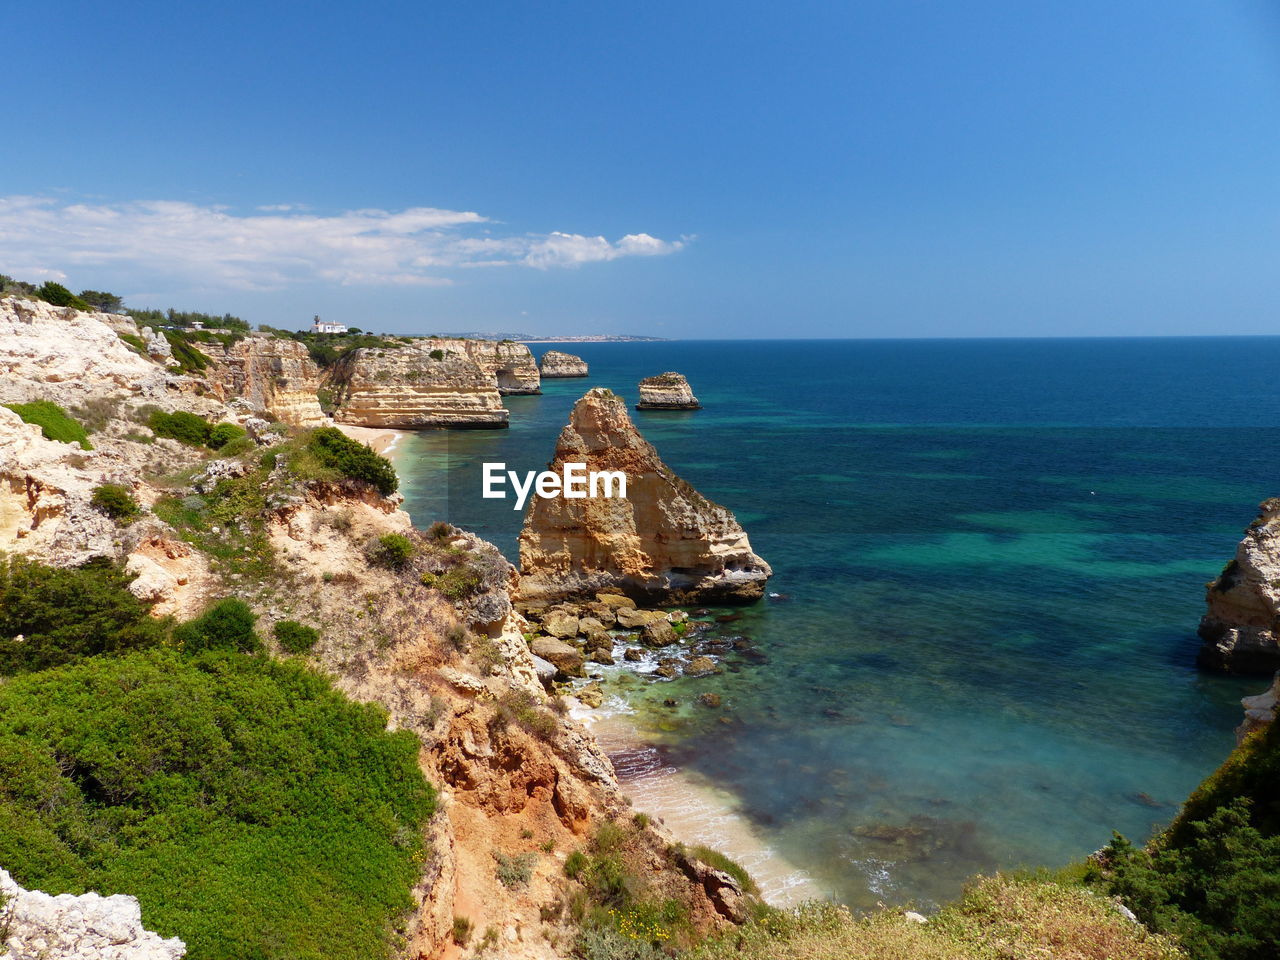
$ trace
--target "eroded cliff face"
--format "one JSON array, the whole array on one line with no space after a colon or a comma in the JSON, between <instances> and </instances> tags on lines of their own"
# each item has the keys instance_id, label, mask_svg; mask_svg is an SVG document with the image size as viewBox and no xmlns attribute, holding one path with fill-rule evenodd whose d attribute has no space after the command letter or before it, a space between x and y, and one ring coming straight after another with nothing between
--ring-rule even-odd
<instances>
[{"instance_id":1,"label":"eroded cliff face","mask_svg":"<svg viewBox=\"0 0 1280 960\"><path fill-rule=\"evenodd\" d=\"M83 398L92 393L141 393L148 389L164 388L165 372L150 360L131 350L107 321L112 321L126 328L134 324L130 318L81 311L18 298L0 298L0 392L5 400Z\"/></svg>"},{"instance_id":2,"label":"eroded cliff face","mask_svg":"<svg viewBox=\"0 0 1280 960\"><path fill-rule=\"evenodd\" d=\"M1200 666L1232 673L1269 674L1280 669L1280 498L1272 498L1261 504L1259 516L1252 523L1238 546L1234 557L1215 580L1208 585L1206 594L1207 610L1198 631L1203 643L1199 657Z\"/></svg>"},{"instance_id":3,"label":"eroded cliff face","mask_svg":"<svg viewBox=\"0 0 1280 960\"><path fill-rule=\"evenodd\" d=\"M329 422L321 409L317 397L320 381L319 369L309 356L304 344L291 340L251 336L215 351L216 344L202 344L201 348L215 360L215 366L206 373L219 399L226 401L241 397L257 410L264 411L281 421L299 427L321 426Z\"/></svg>"},{"instance_id":4,"label":"eroded cliff face","mask_svg":"<svg viewBox=\"0 0 1280 960\"><path fill-rule=\"evenodd\" d=\"M666 372L661 374L643 379L639 384L639 400L636 406L638 410L695 410L701 408L701 404L694 395L686 378L681 374L674 372Z\"/></svg>"},{"instance_id":5,"label":"eroded cliff face","mask_svg":"<svg viewBox=\"0 0 1280 960\"><path fill-rule=\"evenodd\" d=\"M579 400L558 440L551 471L560 473L565 463L584 463L588 471L623 471L627 478L626 498L533 498L520 538L521 596L525 601L589 595L603 589L619 590L642 602L661 605L759 600L772 571L767 563L752 551L747 535L729 510L706 499L667 467L630 421L624 401L606 389L594 388Z\"/></svg>"},{"instance_id":6,"label":"eroded cliff face","mask_svg":"<svg viewBox=\"0 0 1280 960\"><path fill-rule=\"evenodd\" d=\"M540 373L543 378L575 378L588 376L588 364L580 357L559 351L549 350L543 354L540 363Z\"/></svg>"},{"instance_id":7,"label":"eroded cliff face","mask_svg":"<svg viewBox=\"0 0 1280 960\"><path fill-rule=\"evenodd\" d=\"M442 340L427 340L428 349L461 350L483 370L494 378L499 392L504 395L541 394L539 369L527 345L515 342L467 339L461 340Z\"/></svg>"},{"instance_id":8,"label":"eroded cliff face","mask_svg":"<svg viewBox=\"0 0 1280 960\"><path fill-rule=\"evenodd\" d=\"M438 344L463 342L425 340L400 348L359 348L341 359L332 370L328 381L339 397L334 417L337 422L361 426L412 429L437 428L499 428L508 426L509 417L492 374L481 368L464 350L443 348Z\"/></svg>"}]
</instances>

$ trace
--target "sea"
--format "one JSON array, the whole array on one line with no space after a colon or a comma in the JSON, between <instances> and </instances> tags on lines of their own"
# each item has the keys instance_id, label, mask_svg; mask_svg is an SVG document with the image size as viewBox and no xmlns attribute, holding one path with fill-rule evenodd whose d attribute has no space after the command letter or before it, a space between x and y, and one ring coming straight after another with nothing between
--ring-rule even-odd
<instances>
[{"instance_id":1,"label":"sea","mask_svg":"<svg viewBox=\"0 0 1280 960\"><path fill-rule=\"evenodd\" d=\"M1261 691L1266 680L1206 674L1194 666L1206 583L1222 569L1263 499L1280 493L1280 338L705 341L535 344L579 354L591 365L588 379L545 380L541 396L508 397L509 431L421 432L404 439L395 454L407 508L419 526L442 518L490 538L514 561L522 516L509 501L481 498L481 464L498 461L519 472L544 469L575 400L591 386L607 386L634 403L640 378L673 369L686 375L705 408L692 412L635 412L632 419L668 464L706 496L732 509L774 572L765 601L701 613L715 650L743 637L742 650L716 653L719 675L664 681L646 664L599 668L609 694L602 711L629 730L636 744L614 757L624 781L652 803L672 770L697 780L788 869L780 880L865 910L882 903L931 907L955 897L974 873L1070 865L1107 843L1115 831L1143 840L1173 816L1182 800L1231 751L1241 696ZM705 691L720 695L718 710L697 702Z\"/></svg>"}]
</instances>

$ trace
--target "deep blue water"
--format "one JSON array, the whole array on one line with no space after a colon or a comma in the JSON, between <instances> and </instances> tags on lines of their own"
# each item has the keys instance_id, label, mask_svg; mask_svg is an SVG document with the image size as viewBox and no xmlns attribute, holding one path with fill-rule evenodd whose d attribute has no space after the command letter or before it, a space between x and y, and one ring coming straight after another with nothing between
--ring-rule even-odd
<instances>
[{"instance_id":1,"label":"deep blue water","mask_svg":"<svg viewBox=\"0 0 1280 960\"><path fill-rule=\"evenodd\" d=\"M703 493L733 509L776 574L769 588L790 598L759 603L716 630L751 637L768 662L726 656L719 678L625 684L642 728L675 759L731 790L771 842L838 896L860 907L883 901L935 902L955 895L966 875L999 867L1064 864L1105 844L1113 829L1144 838L1229 751L1240 698L1264 683L1204 675L1193 667L1204 584L1224 565L1261 499L1280 493L1280 338L1091 340L696 342L567 345L592 365L589 379L546 381L544 396L507 398L513 425L507 432L425 433L410 438L397 456L409 508L419 525L443 517L484 534L514 558L520 517L507 502L480 499L480 462L500 460L521 471L543 467L574 400L592 385L607 386L634 401L639 378L669 369L685 373L706 409L691 413L632 413L638 425L668 463ZM695 709L690 701L704 689L722 693L725 710Z\"/></svg>"}]
</instances>

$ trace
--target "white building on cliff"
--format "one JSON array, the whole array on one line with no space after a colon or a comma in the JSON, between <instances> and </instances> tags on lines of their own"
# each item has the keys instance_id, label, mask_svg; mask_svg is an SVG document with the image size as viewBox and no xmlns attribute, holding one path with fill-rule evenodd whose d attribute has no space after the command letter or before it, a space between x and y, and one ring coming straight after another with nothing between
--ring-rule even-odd
<instances>
[{"instance_id":1,"label":"white building on cliff","mask_svg":"<svg viewBox=\"0 0 1280 960\"><path fill-rule=\"evenodd\" d=\"M314 317L311 332L315 333L330 334L344 334L348 332L348 327L342 324L322 321L318 315Z\"/></svg>"}]
</instances>

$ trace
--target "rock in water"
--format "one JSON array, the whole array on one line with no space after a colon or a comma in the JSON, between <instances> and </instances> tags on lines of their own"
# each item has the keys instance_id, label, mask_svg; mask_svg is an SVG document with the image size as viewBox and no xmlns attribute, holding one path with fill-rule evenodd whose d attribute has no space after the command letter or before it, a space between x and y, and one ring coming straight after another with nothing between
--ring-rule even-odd
<instances>
[{"instance_id":1,"label":"rock in water","mask_svg":"<svg viewBox=\"0 0 1280 960\"><path fill-rule=\"evenodd\" d=\"M585 463L587 471L622 471L627 475L626 498L532 498L520 538L521 596L525 601L589 595L601 590L657 605L753 601L761 598L772 569L752 551L748 537L729 510L706 499L667 467L630 421L624 401L607 389L594 388L576 403L568 424L560 435L550 471L561 473L565 463Z\"/></svg>"},{"instance_id":2,"label":"rock in water","mask_svg":"<svg viewBox=\"0 0 1280 960\"><path fill-rule=\"evenodd\" d=\"M639 386L640 398L636 406L638 410L699 410L702 406L694 395L686 378L681 374L674 372L667 372L641 380Z\"/></svg>"},{"instance_id":3,"label":"rock in water","mask_svg":"<svg viewBox=\"0 0 1280 960\"><path fill-rule=\"evenodd\" d=\"M1199 626L1199 634L1203 641L1198 661L1202 667L1234 673L1268 674L1280 670L1280 562L1280 497L1262 502L1259 517L1251 524L1232 559L1217 578L1208 585L1206 599L1208 609Z\"/></svg>"},{"instance_id":4,"label":"rock in water","mask_svg":"<svg viewBox=\"0 0 1280 960\"><path fill-rule=\"evenodd\" d=\"M540 373L542 378L575 378L588 376L588 365L583 359L575 355L553 350L549 350L543 354L540 363Z\"/></svg>"}]
</instances>

